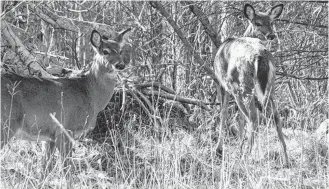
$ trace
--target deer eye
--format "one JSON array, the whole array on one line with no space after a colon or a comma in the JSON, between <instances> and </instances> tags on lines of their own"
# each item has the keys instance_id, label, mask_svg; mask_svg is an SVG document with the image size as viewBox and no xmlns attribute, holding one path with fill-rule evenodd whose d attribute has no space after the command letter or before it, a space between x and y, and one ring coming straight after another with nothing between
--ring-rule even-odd
<instances>
[{"instance_id":1,"label":"deer eye","mask_svg":"<svg viewBox=\"0 0 329 189\"><path fill-rule=\"evenodd\" d=\"M257 22L254 24L259 27L262 25L261 23Z\"/></svg>"},{"instance_id":2,"label":"deer eye","mask_svg":"<svg viewBox=\"0 0 329 189\"><path fill-rule=\"evenodd\" d=\"M107 50L103 50L103 54L106 55L110 54L111 53Z\"/></svg>"}]
</instances>

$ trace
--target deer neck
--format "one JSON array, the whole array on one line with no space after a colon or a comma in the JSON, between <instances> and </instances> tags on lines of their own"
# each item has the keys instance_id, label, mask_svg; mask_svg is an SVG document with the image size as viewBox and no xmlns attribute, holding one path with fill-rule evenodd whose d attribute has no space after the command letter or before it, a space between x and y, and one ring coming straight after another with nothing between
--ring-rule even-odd
<instances>
[{"instance_id":1,"label":"deer neck","mask_svg":"<svg viewBox=\"0 0 329 189\"><path fill-rule=\"evenodd\" d=\"M90 73L86 76L87 78L91 96L91 99L94 105L94 109L96 114L105 108L114 92L114 88L116 84L117 71L116 73L116 71L112 69L111 65L109 65L100 59L94 59L93 63L90 70Z\"/></svg>"}]
</instances>

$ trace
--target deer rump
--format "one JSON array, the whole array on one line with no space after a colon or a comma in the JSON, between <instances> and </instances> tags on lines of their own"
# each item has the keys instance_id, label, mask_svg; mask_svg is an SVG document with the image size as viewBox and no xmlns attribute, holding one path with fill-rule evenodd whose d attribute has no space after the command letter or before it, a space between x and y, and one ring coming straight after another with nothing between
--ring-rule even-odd
<instances>
[{"instance_id":1,"label":"deer rump","mask_svg":"<svg viewBox=\"0 0 329 189\"><path fill-rule=\"evenodd\" d=\"M270 92L275 73L275 68L273 65L273 58L271 54L258 38L241 37L243 38L230 38L223 42L218 51L215 58L214 65L213 65L218 78L222 86L230 93L236 95L240 95L244 98L251 94L256 96L258 102L263 106L264 106ZM261 110L263 107L257 107Z\"/></svg>"}]
</instances>

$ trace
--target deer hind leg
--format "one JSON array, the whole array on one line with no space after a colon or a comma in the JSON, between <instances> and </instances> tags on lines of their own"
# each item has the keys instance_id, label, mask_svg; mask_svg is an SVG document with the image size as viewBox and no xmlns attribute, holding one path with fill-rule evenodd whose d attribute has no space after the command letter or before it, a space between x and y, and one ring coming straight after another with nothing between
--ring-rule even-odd
<instances>
[{"instance_id":1,"label":"deer hind leg","mask_svg":"<svg viewBox=\"0 0 329 189\"><path fill-rule=\"evenodd\" d=\"M241 113L247 121L249 126L248 125L249 133L248 139L249 143L249 152L251 151L254 141L254 132L256 131L257 127L257 116L256 112L255 103L253 95L251 95L246 98L247 100L244 102L241 94L235 94L234 97L237 104ZM240 151L242 152L243 150L244 140L242 140L240 146ZM243 127L241 124L239 127L240 132L243 132Z\"/></svg>"},{"instance_id":2,"label":"deer hind leg","mask_svg":"<svg viewBox=\"0 0 329 189\"><path fill-rule=\"evenodd\" d=\"M282 127L279 115L277 110L276 107L275 103L271 97L270 100L270 101L272 108L275 124L279 139L281 143L285 158L285 167L289 167L289 162L287 152L286 145L283 134L282 129Z\"/></svg>"},{"instance_id":3,"label":"deer hind leg","mask_svg":"<svg viewBox=\"0 0 329 189\"><path fill-rule=\"evenodd\" d=\"M246 123L246 119L245 118L242 114L243 113L238 113L237 120L238 128L239 132L240 146L240 152L242 152L243 146L244 145L245 131L244 127Z\"/></svg>"},{"instance_id":4,"label":"deer hind leg","mask_svg":"<svg viewBox=\"0 0 329 189\"><path fill-rule=\"evenodd\" d=\"M223 90L222 95L222 100L221 104L222 104L220 115L220 120L219 137L216 146L216 153L221 154L222 154L223 149L223 145L225 134L222 133L225 133L225 123L227 119L227 113L229 97L229 93L227 91ZM220 90L219 92L221 92Z\"/></svg>"},{"instance_id":5,"label":"deer hind leg","mask_svg":"<svg viewBox=\"0 0 329 189\"><path fill-rule=\"evenodd\" d=\"M251 153L252 148L254 144L254 136L257 131L258 126L257 113L255 104L255 100L253 96L249 96L251 97L248 97L248 101L246 102L249 115L249 134L248 141L249 139L249 153Z\"/></svg>"}]
</instances>

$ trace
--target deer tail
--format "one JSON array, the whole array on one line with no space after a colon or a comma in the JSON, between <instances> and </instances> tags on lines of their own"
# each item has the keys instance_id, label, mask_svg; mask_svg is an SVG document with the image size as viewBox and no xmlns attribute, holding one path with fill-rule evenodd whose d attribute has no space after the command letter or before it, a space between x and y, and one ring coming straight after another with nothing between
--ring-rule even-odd
<instances>
[{"instance_id":1,"label":"deer tail","mask_svg":"<svg viewBox=\"0 0 329 189\"><path fill-rule=\"evenodd\" d=\"M274 59L271 53L267 51L265 51L264 55L260 56L257 57L256 64L256 81L255 90L256 96L258 100L264 108L266 106L268 99L269 99L273 89L272 89L275 78L275 74Z\"/></svg>"}]
</instances>

